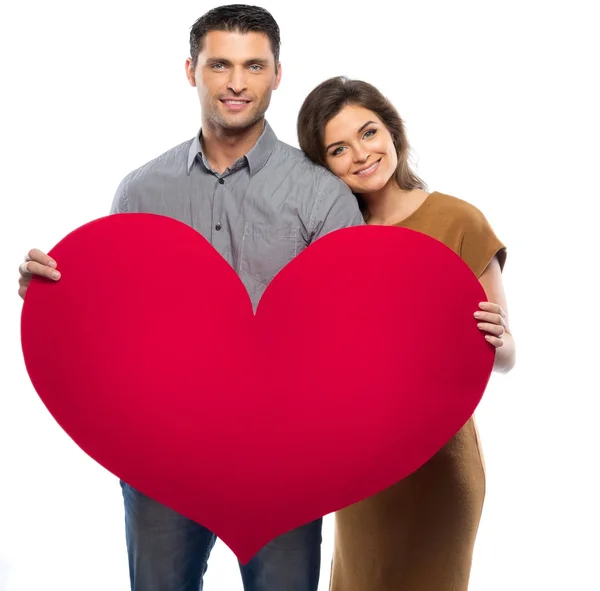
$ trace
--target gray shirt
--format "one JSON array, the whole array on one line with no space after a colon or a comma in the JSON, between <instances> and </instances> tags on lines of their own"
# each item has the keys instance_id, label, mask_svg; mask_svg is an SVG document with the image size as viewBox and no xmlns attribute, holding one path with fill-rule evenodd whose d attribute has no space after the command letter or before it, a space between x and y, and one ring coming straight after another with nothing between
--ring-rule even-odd
<instances>
[{"instance_id":1,"label":"gray shirt","mask_svg":"<svg viewBox=\"0 0 600 591\"><path fill-rule=\"evenodd\" d=\"M252 149L221 174L213 170L202 153L199 135L175 147L130 173L120 182L110 213L153 213L174 218L194 228L216 249L235 270L249 293L254 309L268 284L281 269L316 239L333 230L364 223L356 199L346 184L324 168L314 164L299 150L278 140L270 125L266 121L264 131Z\"/></svg>"}]
</instances>

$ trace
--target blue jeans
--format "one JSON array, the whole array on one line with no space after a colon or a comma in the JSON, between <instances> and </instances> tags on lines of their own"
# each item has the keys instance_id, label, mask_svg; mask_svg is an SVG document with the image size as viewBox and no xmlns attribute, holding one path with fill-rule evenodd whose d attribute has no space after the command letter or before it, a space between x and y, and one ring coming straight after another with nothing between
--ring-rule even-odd
<instances>
[{"instance_id":1,"label":"blue jeans","mask_svg":"<svg viewBox=\"0 0 600 591\"><path fill-rule=\"evenodd\" d=\"M125 508L126 539L129 561L131 591L201 591L210 553L216 541L216 536L205 528L142 494L125 483L121 482ZM317 591L321 562L320 550L322 518L284 534L262 548L246 566L240 565L244 591Z\"/></svg>"}]
</instances>

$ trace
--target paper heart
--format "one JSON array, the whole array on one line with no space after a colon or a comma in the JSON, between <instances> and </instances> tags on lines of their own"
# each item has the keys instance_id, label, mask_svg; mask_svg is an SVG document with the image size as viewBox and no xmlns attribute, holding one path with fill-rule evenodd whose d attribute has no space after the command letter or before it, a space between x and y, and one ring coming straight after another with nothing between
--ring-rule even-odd
<instances>
[{"instance_id":1,"label":"paper heart","mask_svg":"<svg viewBox=\"0 0 600 591\"><path fill-rule=\"evenodd\" d=\"M368 226L338 230L316 241L288 264L270 283L254 316L248 294L232 268L201 235L181 222L151 214L127 214L104 217L73 231L50 251L63 275L59 283L33 279L22 312L22 349L31 381L50 413L77 445L102 466L137 489L215 532L245 564L262 546L280 534L381 491L421 466L463 426L478 405L491 374L494 352L476 326L473 314L485 295L477 279L457 255L441 243L418 232L399 228Z\"/></svg>"}]
</instances>

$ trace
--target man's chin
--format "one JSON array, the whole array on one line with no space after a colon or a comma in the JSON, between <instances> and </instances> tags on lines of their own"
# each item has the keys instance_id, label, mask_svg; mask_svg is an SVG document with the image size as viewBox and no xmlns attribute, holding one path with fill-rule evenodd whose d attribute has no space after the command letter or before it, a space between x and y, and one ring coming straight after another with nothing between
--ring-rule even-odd
<instances>
[{"instance_id":1,"label":"man's chin","mask_svg":"<svg viewBox=\"0 0 600 591\"><path fill-rule=\"evenodd\" d=\"M258 116L241 118L235 117L221 117L219 123L222 128L231 131L242 131L250 128L257 124L262 118L262 115L256 115Z\"/></svg>"}]
</instances>

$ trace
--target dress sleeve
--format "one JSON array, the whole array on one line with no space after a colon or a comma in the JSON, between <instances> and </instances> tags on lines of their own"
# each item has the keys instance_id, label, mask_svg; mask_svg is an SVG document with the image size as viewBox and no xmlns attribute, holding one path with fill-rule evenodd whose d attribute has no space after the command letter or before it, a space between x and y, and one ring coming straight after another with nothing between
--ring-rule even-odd
<instances>
[{"instance_id":1,"label":"dress sleeve","mask_svg":"<svg viewBox=\"0 0 600 591\"><path fill-rule=\"evenodd\" d=\"M460 250L460 256L467 264L478 278L480 277L494 257L497 256L502 271L506 262L507 250L504 244L499 240L491 226L485 217L476 207L471 206L466 213L463 228Z\"/></svg>"}]
</instances>

